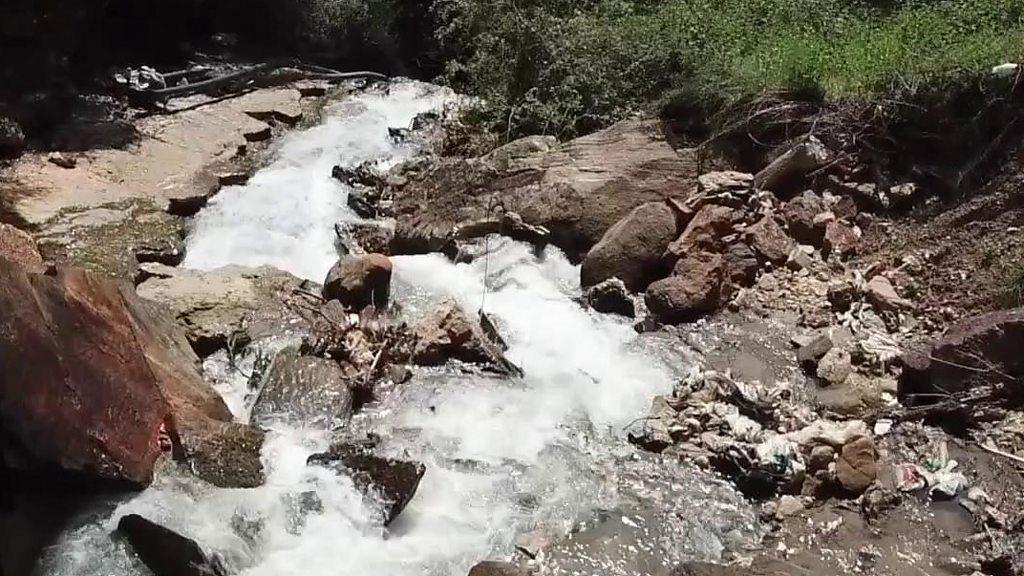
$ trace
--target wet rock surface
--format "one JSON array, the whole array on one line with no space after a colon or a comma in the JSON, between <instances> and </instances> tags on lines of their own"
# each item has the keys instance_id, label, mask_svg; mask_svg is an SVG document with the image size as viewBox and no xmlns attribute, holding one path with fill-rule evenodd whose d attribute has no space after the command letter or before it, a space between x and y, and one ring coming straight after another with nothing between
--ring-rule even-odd
<instances>
[{"instance_id":1,"label":"wet rock surface","mask_svg":"<svg viewBox=\"0 0 1024 576\"><path fill-rule=\"evenodd\" d=\"M330 270L324 282L323 295L326 300L336 300L346 307L357 311L371 305L381 308L386 308L389 301L392 266L390 260L382 254L367 254L359 256L346 256L339 260Z\"/></svg>"},{"instance_id":2,"label":"wet rock surface","mask_svg":"<svg viewBox=\"0 0 1024 576\"><path fill-rule=\"evenodd\" d=\"M298 349L288 348L276 354L269 368L252 413L256 421L278 418L293 419L305 424L346 424L351 417L353 410L353 391L349 376L335 361L315 356L302 356Z\"/></svg>"},{"instance_id":3,"label":"wet rock surface","mask_svg":"<svg viewBox=\"0 0 1024 576\"><path fill-rule=\"evenodd\" d=\"M402 460L377 456L366 447L358 445L335 445L329 452L311 455L308 463L327 467L350 476L360 490L378 499L381 503L383 514L383 522L385 526L393 522L413 498L426 470L423 464Z\"/></svg>"},{"instance_id":4,"label":"wet rock surface","mask_svg":"<svg viewBox=\"0 0 1024 576\"><path fill-rule=\"evenodd\" d=\"M220 562L205 553L197 542L135 514L123 516L118 523L117 532L125 538L142 561L156 576L225 576L227 572Z\"/></svg>"}]
</instances>

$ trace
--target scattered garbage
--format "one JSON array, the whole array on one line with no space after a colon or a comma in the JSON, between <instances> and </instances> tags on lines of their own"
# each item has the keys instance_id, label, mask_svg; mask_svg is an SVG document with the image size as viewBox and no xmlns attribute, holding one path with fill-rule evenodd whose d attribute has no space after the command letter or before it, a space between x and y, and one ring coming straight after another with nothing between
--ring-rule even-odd
<instances>
[{"instance_id":1,"label":"scattered garbage","mask_svg":"<svg viewBox=\"0 0 1024 576\"><path fill-rule=\"evenodd\" d=\"M968 487L968 480L962 473L955 471L959 464L956 460L949 458L947 444L943 441L937 444L934 453L928 456L922 464L910 463L899 464L896 469L896 483L899 490L905 492L913 492L927 488L932 498L952 499Z\"/></svg>"}]
</instances>

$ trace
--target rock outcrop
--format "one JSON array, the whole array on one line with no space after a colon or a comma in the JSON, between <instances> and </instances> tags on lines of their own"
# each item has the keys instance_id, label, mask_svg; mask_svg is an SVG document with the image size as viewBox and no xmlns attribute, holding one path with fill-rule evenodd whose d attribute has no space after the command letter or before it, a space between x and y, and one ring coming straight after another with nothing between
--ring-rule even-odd
<instances>
[{"instance_id":1,"label":"rock outcrop","mask_svg":"<svg viewBox=\"0 0 1024 576\"><path fill-rule=\"evenodd\" d=\"M452 358L469 363L479 363L486 368L509 374L521 374L520 369L504 358L500 345L492 340L483 329L480 323L471 319L455 301L447 301L430 311L427 315L412 326L412 331L415 341L411 360L417 364L430 366L443 364Z\"/></svg>"},{"instance_id":2,"label":"rock outcrop","mask_svg":"<svg viewBox=\"0 0 1024 576\"><path fill-rule=\"evenodd\" d=\"M219 395L202 380L197 359L183 336L151 305L136 296L132 289L75 269L62 269L53 277L30 273L0 258L0 314L6 327L0 334L0 414L4 431L35 464L99 479L143 485L151 480L155 460L170 441L177 456L189 462L201 476L213 471L212 481L225 480L235 466L261 472L258 452L262 434L235 423ZM227 461L217 458L217 446L230 444L227 433L245 430L256 445L256 454ZM219 473L207 464L216 459Z\"/></svg>"},{"instance_id":3,"label":"rock outcrop","mask_svg":"<svg viewBox=\"0 0 1024 576\"><path fill-rule=\"evenodd\" d=\"M349 255L342 258L331 268L324 282L323 295L325 299L338 301L347 308L357 311L371 305L380 308L386 308L389 300L392 265L388 257L381 254L367 254L358 256Z\"/></svg>"},{"instance_id":4,"label":"rock outcrop","mask_svg":"<svg viewBox=\"0 0 1024 576\"><path fill-rule=\"evenodd\" d=\"M529 225L545 227L551 234L551 242L576 258L581 256L599 241L610 227L641 204L661 201L669 197L684 199L696 191L696 161L686 153L677 152L666 141L656 121L627 120L602 131L553 147L550 142L527 146L510 160L497 161L497 157L478 159L446 159L420 172L408 171L408 181L394 193L397 223L394 253L438 252L451 238L452 231L459 223L492 217L501 212L516 212Z\"/></svg>"}]
</instances>

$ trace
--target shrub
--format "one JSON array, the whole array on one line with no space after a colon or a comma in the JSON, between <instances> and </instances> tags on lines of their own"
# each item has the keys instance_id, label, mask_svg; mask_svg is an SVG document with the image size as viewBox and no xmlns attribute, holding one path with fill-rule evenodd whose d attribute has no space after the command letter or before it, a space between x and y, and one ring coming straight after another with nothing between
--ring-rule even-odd
<instances>
[{"instance_id":1,"label":"shrub","mask_svg":"<svg viewBox=\"0 0 1024 576\"><path fill-rule=\"evenodd\" d=\"M913 99L921 90L966 83L993 65L1024 56L1024 4L1017 0L898 0L866 2L850 0L510 0L437 0L438 39L448 63L444 79L461 89L481 96L487 100L491 125L510 134L541 132L569 136L596 128L639 109L662 96L680 102L679 94L725 103L765 92L796 92L834 99L898 98Z\"/></svg>"}]
</instances>

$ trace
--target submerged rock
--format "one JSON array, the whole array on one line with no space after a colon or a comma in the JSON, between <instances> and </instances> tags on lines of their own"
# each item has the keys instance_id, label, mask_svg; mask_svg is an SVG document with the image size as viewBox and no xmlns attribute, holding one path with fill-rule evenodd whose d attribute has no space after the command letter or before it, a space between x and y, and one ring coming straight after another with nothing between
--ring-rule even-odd
<instances>
[{"instance_id":1,"label":"submerged rock","mask_svg":"<svg viewBox=\"0 0 1024 576\"><path fill-rule=\"evenodd\" d=\"M359 490L377 496L383 507L384 526L393 522L412 499L425 472L425 466L420 463L377 456L364 447L356 445L335 445L328 452L311 455L308 460L309 464L324 466L340 473L348 473Z\"/></svg>"},{"instance_id":2,"label":"submerged rock","mask_svg":"<svg viewBox=\"0 0 1024 576\"><path fill-rule=\"evenodd\" d=\"M581 284L585 287L593 286L614 277L624 282L627 288L634 291L642 291L653 281L664 276L668 272L661 258L669 245L678 236L675 213L665 202L654 202L640 205L612 226L587 254L581 265Z\"/></svg>"},{"instance_id":3,"label":"submerged rock","mask_svg":"<svg viewBox=\"0 0 1024 576\"><path fill-rule=\"evenodd\" d=\"M226 576L227 572L219 561L206 553L197 542L138 515L132 514L122 517L119 521L117 530L129 543L143 563L153 572L154 576Z\"/></svg>"},{"instance_id":4,"label":"submerged rock","mask_svg":"<svg viewBox=\"0 0 1024 576\"><path fill-rule=\"evenodd\" d=\"M468 576L527 576L527 572L521 568L509 562L495 561L483 561L472 567Z\"/></svg>"},{"instance_id":5,"label":"submerged rock","mask_svg":"<svg viewBox=\"0 0 1024 576\"><path fill-rule=\"evenodd\" d=\"M624 283L617 278L611 278L587 289L584 294L584 298L587 304L594 310L601 313L616 314L630 318L634 318L636 313L635 304Z\"/></svg>"},{"instance_id":6,"label":"submerged rock","mask_svg":"<svg viewBox=\"0 0 1024 576\"><path fill-rule=\"evenodd\" d=\"M388 257L381 254L367 254L358 256L349 255L342 258L332 267L327 276L323 288L323 297L328 300L337 300L348 309L359 310L371 305L380 308L386 308L389 300L392 265Z\"/></svg>"},{"instance_id":7,"label":"submerged rock","mask_svg":"<svg viewBox=\"0 0 1024 576\"><path fill-rule=\"evenodd\" d=\"M353 393L346 374L335 361L314 356L303 356L295 348L289 348L276 354L265 378L263 387L253 408L253 417L258 422L279 415L283 415L301 422L338 423L345 424L351 418L353 407Z\"/></svg>"}]
</instances>

